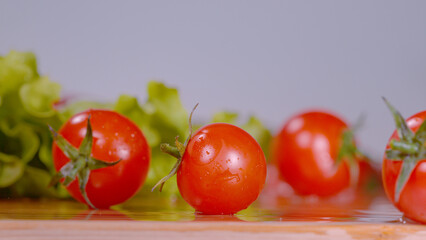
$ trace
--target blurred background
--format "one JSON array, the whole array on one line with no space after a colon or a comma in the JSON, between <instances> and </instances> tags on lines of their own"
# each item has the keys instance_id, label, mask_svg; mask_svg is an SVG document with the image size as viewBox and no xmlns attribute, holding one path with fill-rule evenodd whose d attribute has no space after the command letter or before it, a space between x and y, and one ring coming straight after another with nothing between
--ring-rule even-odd
<instances>
[{"instance_id":1,"label":"blurred background","mask_svg":"<svg viewBox=\"0 0 426 240\"><path fill-rule=\"evenodd\" d=\"M222 110L237 111L245 118L254 113L275 133L290 116L306 109L323 108L334 112L353 124L362 113L367 117L358 134L359 145L376 161L380 161L387 140L394 128L393 120L381 97L385 96L407 117L426 108L426 1L330 1L273 1L226 0L204 1L100 1L41 1L1 0L0 5L0 55L6 55L10 50L33 51L37 56L40 72L62 85L62 94L115 102L119 94L126 93L145 100L147 81L160 80L179 89L183 103L189 111L196 102L201 103L194 117L195 121L208 121L215 112Z\"/></svg>"}]
</instances>

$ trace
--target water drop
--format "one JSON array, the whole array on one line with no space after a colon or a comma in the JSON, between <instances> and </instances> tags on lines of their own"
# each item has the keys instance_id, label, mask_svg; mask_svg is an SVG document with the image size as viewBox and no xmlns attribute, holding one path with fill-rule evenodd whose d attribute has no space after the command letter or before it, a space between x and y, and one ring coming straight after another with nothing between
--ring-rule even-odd
<instances>
[{"instance_id":1,"label":"water drop","mask_svg":"<svg viewBox=\"0 0 426 240\"><path fill-rule=\"evenodd\" d=\"M403 216L399 218L399 222L403 224L406 224L407 222L405 217Z\"/></svg>"}]
</instances>

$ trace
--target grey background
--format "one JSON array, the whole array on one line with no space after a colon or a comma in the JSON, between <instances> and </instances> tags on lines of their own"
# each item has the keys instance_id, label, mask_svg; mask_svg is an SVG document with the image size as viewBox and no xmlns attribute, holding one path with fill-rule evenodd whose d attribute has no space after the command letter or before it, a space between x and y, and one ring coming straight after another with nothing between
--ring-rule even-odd
<instances>
[{"instance_id":1,"label":"grey background","mask_svg":"<svg viewBox=\"0 0 426 240\"><path fill-rule=\"evenodd\" d=\"M34 51L37 55L41 73L62 84L64 94L113 101L122 93L132 94L143 100L145 96L145 84L152 79L160 80L179 89L184 104L189 111L196 102L200 103L194 119L208 120L215 111L226 109L240 112L245 119L252 113L264 121L273 131L277 131L288 117L302 110L317 107L332 110L350 122L354 122L362 112L368 116L364 126L358 134L358 140L362 148L379 162L387 140L394 128L392 119L380 96L386 96L407 117L426 108L426 1L244 1L240 0L190 1L4 1L0 3L0 54L5 54L13 49Z\"/></svg>"}]
</instances>

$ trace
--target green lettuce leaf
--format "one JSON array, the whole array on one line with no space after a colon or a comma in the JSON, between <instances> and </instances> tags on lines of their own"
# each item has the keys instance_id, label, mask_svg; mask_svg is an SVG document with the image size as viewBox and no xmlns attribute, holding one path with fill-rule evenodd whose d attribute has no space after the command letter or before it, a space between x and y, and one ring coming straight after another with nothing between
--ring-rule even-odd
<instances>
[{"instance_id":1,"label":"green lettuce leaf","mask_svg":"<svg viewBox=\"0 0 426 240\"><path fill-rule=\"evenodd\" d=\"M238 114L234 112L222 111L223 112L218 112L214 114L212 118L212 122L216 122L214 123L220 122L233 124L237 124L236 123L238 119Z\"/></svg>"},{"instance_id":2,"label":"green lettuce leaf","mask_svg":"<svg viewBox=\"0 0 426 240\"><path fill-rule=\"evenodd\" d=\"M51 117L56 114L56 110L52 107L54 103L60 99L60 86L58 83L52 82L46 77L42 77L34 81L24 84L20 89L19 93L21 101L25 110L30 114L36 117L43 118Z\"/></svg>"},{"instance_id":3,"label":"green lettuce leaf","mask_svg":"<svg viewBox=\"0 0 426 240\"><path fill-rule=\"evenodd\" d=\"M114 110L126 116L132 120L142 131L147 140L150 147L154 147L159 145L161 140L160 133L153 127L151 121L152 119L140 105L136 97L125 95L121 95L118 99L114 106Z\"/></svg>"},{"instance_id":4,"label":"green lettuce leaf","mask_svg":"<svg viewBox=\"0 0 426 240\"><path fill-rule=\"evenodd\" d=\"M169 87L159 82L152 81L148 83L147 88L148 97L147 101L143 106L143 108L152 118L151 122L153 127L159 130L163 140L166 140L174 142L176 136L186 136L188 133L188 114L181 101L177 89Z\"/></svg>"},{"instance_id":5,"label":"green lettuce leaf","mask_svg":"<svg viewBox=\"0 0 426 240\"><path fill-rule=\"evenodd\" d=\"M176 159L167 154L160 151L159 146L152 149L152 155L150 169L146 180L143 188L139 193L139 195L145 195L149 194L150 195L154 194L163 196L176 197L180 196L177 186L176 176L171 177L166 183L161 193L158 191L151 192L151 190L156 183L165 176L169 174L170 171L173 167L176 162Z\"/></svg>"},{"instance_id":6,"label":"green lettuce leaf","mask_svg":"<svg viewBox=\"0 0 426 240\"><path fill-rule=\"evenodd\" d=\"M249 120L244 124L240 126L256 139L259 144L263 150L264 154L268 162L269 158L270 144L272 139L272 135L270 131L258 118L254 116L250 116Z\"/></svg>"},{"instance_id":7,"label":"green lettuce leaf","mask_svg":"<svg viewBox=\"0 0 426 240\"><path fill-rule=\"evenodd\" d=\"M11 155L5 154L0 152L0 188L6 187L9 186L19 179L23 174L24 169L24 165L20 160L19 158L13 155Z\"/></svg>"},{"instance_id":8,"label":"green lettuce leaf","mask_svg":"<svg viewBox=\"0 0 426 240\"><path fill-rule=\"evenodd\" d=\"M169 87L162 83L152 81L147 84L147 99L145 103L140 105L137 99L133 97L124 95L119 98L115 105L114 109L128 117L140 127L144 134L151 148L151 162L149 172L143 188L140 194L147 194L155 184L171 170L176 160L168 155L160 151L159 147L160 143L173 143L176 136L181 136L184 140L188 132L188 114L181 102L177 89ZM178 196L178 191L175 177L167 182L168 186L163 189L162 195L171 196Z\"/></svg>"},{"instance_id":9,"label":"green lettuce leaf","mask_svg":"<svg viewBox=\"0 0 426 240\"><path fill-rule=\"evenodd\" d=\"M0 57L0 96L4 96L6 94L17 91L23 83L29 82L33 80L38 77L36 66L36 59L34 54L29 52L21 53L22 52L11 51L9 54L3 57Z\"/></svg>"},{"instance_id":10,"label":"green lettuce leaf","mask_svg":"<svg viewBox=\"0 0 426 240\"><path fill-rule=\"evenodd\" d=\"M32 160L38 149L40 142L38 136L34 132L29 125L21 122L12 128L12 127L8 125L7 121L3 120L4 121L0 121L0 129L4 137L1 139L2 145L2 152L9 153L15 153L22 163L27 163Z\"/></svg>"},{"instance_id":11,"label":"green lettuce leaf","mask_svg":"<svg viewBox=\"0 0 426 240\"><path fill-rule=\"evenodd\" d=\"M21 178L11 187L11 195L14 197L33 197L31 198L41 197L64 198L69 196L65 188L60 184L55 187L47 187L51 179L52 175L46 171L42 169L35 167L27 166L24 171Z\"/></svg>"},{"instance_id":12,"label":"green lettuce leaf","mask_svg":"<svg viewBox=\"0 0 426 240\"><path fill-rule=\"evenodd\" d=\"M50 178L54 172L51 154L52 139L47 124L57 127L61 124L57 111L53 107L53 103L59 100L60 92L59 84L52 82L46 77L40 77L37 71L37 62L34 54L29 52L22 52L12 51L8 54L0 57L0 182L0 191L2 196L19 192L20 196L26 196L33 195L34 190L38 192L37 196L42 196L48 192L60 192L57 188L48 189L45 179ZM22 185L23 179L27 179L25 182L27 186ZM45 178L39 176L46 176Z\"/></svg>"}]
</instances>

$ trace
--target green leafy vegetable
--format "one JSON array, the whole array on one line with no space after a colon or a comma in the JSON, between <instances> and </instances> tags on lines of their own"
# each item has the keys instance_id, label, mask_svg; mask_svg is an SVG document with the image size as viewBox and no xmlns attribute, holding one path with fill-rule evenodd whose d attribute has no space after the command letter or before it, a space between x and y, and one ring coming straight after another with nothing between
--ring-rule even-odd
<instances>
[{"instance_id":1,"label":"green leafy vegetable","mask_svg":"<svg viewBox=\"0 0 426 240\"><path fill-rule=\"evenodd\" d=\"M188 115L180 100L177 89L168 87L162 83L151 81L147 87L147 101L142 106L138 103L137 99L129 96L121 96L118 100L114 109L128 117L136 123L142 130L147 139L149 144L152 149L151 154L151 163L149 172L142 193L148 193L151 188L155 185L157 181L167 174L169 170L176 160L161 152L159 147L161 143L174 141L175 137L178 136L185 138L188 133ZM170 186L163 194L175 195L178 193L175 176L170 182Z\"/></svg>"},{"instance_id":2,"label":"green leafy vegetable","mask_svg":"<svg viewBox=\"0 0 426 240\"><path fill-rule=\"evenodd\" d=\"M16 181L21 177L23 173L24 167L23 163L19 160L19 158L13 155L9 155L2 153L0 153L0 187L6 187L12 184Z\"/></svg>"},{"instance_id":3,"label":"green leafy vegetable","mask_svg":"<svg viewBox=\"0 0 426 240\"><path fill-rule=\"evenodd\" d=\"M25 84L21 87L19 92L21 101L25 110L30 114L36 117L45 118L54 116L56 113L55 109L53 109L52 104L60 98L59 94L60 92L60 85L56 83L52 82L46 77L42 77L35 81L30 82Z\"/></svg>"},{"instance_id":4,"label":"green leafy vegetable","mask_svg":"<svg viewBox=\"0 0 426 240\"><path fill-rule=\"evenodd\" d=\"M12 51L9 54L3 57L0 57L0 96L2 97L10 93L14 94L24 83L32 81L39 77L36 67L36 59L34 54L29 52L23 53Z\"/></svg>"},{"instance_id":5,"label":"green leafy vegetable","mask_svg":"<svg viewBox=\"0 0 426 240\"><path fill-rule=\"evenodd\" d=\"M52 142L46 125L60 126L61 122L53 106L54 102L59 101L60 88L59 84L52 82L46 77L41 77L37 71L36 59L34 53L11 51L8 55L0 57L0 175L0 184L1 192L7 192L10 194L24 196L43 196L48 192L56 192L61 190L55 189L47 190L47 185L43 187L44 191L34 191L39 188L22 187L22 183L23 179L31 179L31 185L42 186L43 178L38 177L42 174L49 177L54 171L51 156L51 146ZM64 194L52 194L59 196Z\"/></svg>"},{"instance_id":6,"label":"green leafy vegetable","mask_svg":"<svg viewBox=\"0 0 426 240\"><path fill-rule=\"evenodd\" d=\"M140 127L144 135L147 139L149 146L152 147L158 146L161 140L160 134L157 130L152 127L150 115L139 105L137 98L131 96L125 95L121 95L114 106L114 110L128 117Z\"/></svg>"},{"instance_id":7,"label":"green leafy vegetable","mask_svg":"<svg viewBox=\"0 0 426 240\"><path fill-rule=\"evenodd\" d=\"M51 181L52 175L48 172L40 168L29 166L27 166L24 171L21 178L17 182L12 185L10 195L17 197L51 197L58 198L67 197L68 195L67 191L60 184L55 187L47 187L50 181Z\"/></svg>"}]
</instances>

